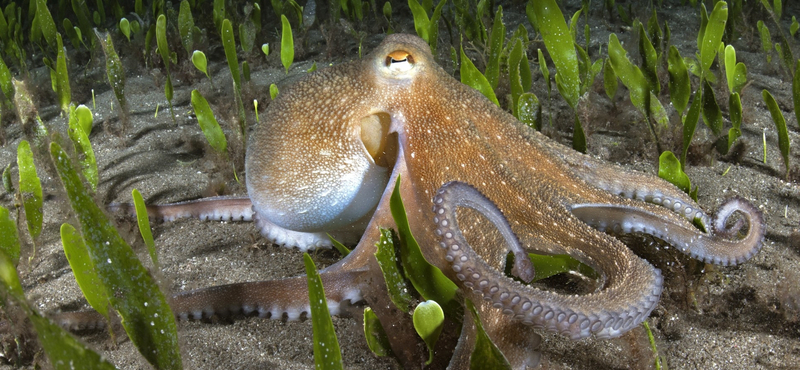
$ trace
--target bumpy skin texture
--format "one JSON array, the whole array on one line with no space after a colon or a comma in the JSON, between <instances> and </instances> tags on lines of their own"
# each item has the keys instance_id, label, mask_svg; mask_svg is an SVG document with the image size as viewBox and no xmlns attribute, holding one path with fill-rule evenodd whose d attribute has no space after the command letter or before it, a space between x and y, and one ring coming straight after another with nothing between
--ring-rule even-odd
<instances>
[{"instance_id":1,"label":"bumpy skin texture","mask_svg":"<svg viewBox=\"0 0 800 370\"><path fill-rule=\"evenodd\" d=\"M588 336L616 337L642 322L656 306L663 286L660 272L603 230L650 233L703 261L727 265L743 262L759 250L765 232L761 213L745 200L733 199L724 204L714 220L680 190L657 177L623 170L557 144L521 123L474 90L458 82L435 63L427 45L414 35L389 35L377 49L363 59L312 73L282 92L268 108L264 122L252 132L247 154L247 188L254 207L240 200L227 203L225 214L237 219L252 215L270 241L304 249L328 245L323 232L363 233L356 248L347 258L321 272L332 313L344 301L386 302L382 278L373 256L380 227L394 227L388 200L396 177L402 175L401 190L412 230L428 260L442 269L477 306L486 330L516 369L537 364L533 328L544 328L576 339ZM180 318L196 318L233 311L256 312L265 317L294 319L309 310L304 276L276 281L236 284L183 293L173 297L173 310ZM502 273L508 251L524 257L521 250L543 254L568 254L593 267L601 276L597 289L587 295L569 295L537 289L513 280ZM389 142L396 141L395 149L372 155L360 140L365 116L382 116ZM391 333L394 350L405 364L415 363L408 333L398 330ZM217 218L210 203L187 212L198 217ZM514 273L528 281L533 268L522 261ZM376 309L385 326L394 325L391 311ZM703 233L690 223L697 217L710 229ZM732 214L739 214L739 222L726 223ZM455 351L463 355L468 342Z\"/></svg>"}]
</instances>

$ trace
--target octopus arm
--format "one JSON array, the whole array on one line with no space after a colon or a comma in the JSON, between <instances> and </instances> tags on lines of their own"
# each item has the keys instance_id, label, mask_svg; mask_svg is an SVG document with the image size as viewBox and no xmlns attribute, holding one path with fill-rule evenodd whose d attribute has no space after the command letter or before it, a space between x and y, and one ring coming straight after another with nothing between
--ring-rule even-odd
<instances>
[{"instance_id":1,"label":"octopus arm","mask_svg":"<svg viewBox=\"0 0 800 370\"><path fill-rule=\"evenodd\" d=\"M605 244L602 249L595 245L581 245L579 240L571 240L577 255L587 250L581 259L591 259L606 277L602 289L587 295L565 295L540 289L517 282L492 267L470 246L458 226L455 210L459 207L468 207L482 213L489 212L500 213L494 203L470 185L459 182L450 182L441 187L434 199L434 211L441 240L441 246L446 249L446 258L461 283L498 310L522 323L556 332L577 339L593 335L602 338L616 337L638 325L647 318L658 302L663 282L660 271L636 256L617 240L590 229L583 234L583 243ZM483 215L499 228L504 228L505 218ZM602 251L605 255L601 258L587 251ZM614 263L602 263L602 261L618 261Z\"/></svg>"},{"instance_id":2,"label":"octopus arm","mask_svg":"<svg viewBox=\"0 0 800 370\"><path fill-rule=\"evenodd\" d=\"M727 266L741 263L749 259L760 249L765 233L765 224L761 212L746 200L739 198L732 198L723 203L718 210L710 227L710 233L704 233L683 220L659 209L651 209L647 207L634 207L630 205L598 204L575 204L571 209L574 215L588 224L602 231L607 230L625 233L640 232L660 238L692 257L704 262ZM748 227L747 232L742 239L737 238L746 223ZM742 217L731 223L734 213Z\"/></svg>"},{"instance_id":3,"label":"octopus arm","mask_svg":"<svg viewBox=\"0 0 800 370\"><path fill-rule=\"evenodd\" d=\"M561 145L557 143L547 142L545 144L551 151L559 153L559 157L565 161L571 173L574 177L605 191L622 197L658 205L670 210L691 222L698 218L704 225L708 225L710 218L686 193L669 182L646 173L626 170L616 165L603 162L587 155L562 148L556 151Z\"/></svg>"},{"instance_id":4,"label":"octopus arm","mask_svg":"<svg viewBox=\"0 0 800 370\"><path fill-rule=\"evenodd\" d=\"M247 316L256 315L262 318L297 320L310 315L306 276L299 276L278 280L238 283L198 289L174 294L170 300L170 307L178 320L199 320L217 315L224 316L243 314ZM359 302L362 298L360 291L353 283L362 272L333 269L321 273L329 310L332 315L338 315L343 304ZM50 315L61 327L74 331L105 328L106 323L104 317L93 311L64 312Z\"/></svg>"},{"instance_id":5,"label":"octopus arm","mask_svg":"<svg viewBox=\"0 0 800 370\"><path fill-rule=\"evenodd\" d=\"M307 284L305 275L286 279L232 284L194 290L180 293L173 296L171 302L173 313L182 320L192 319L197 320L215 315L224 316L234 314L257 315L263 318L298 320L304 315L311 315L308 299ZM341 304L346 301L357 302L362 299L359 291L352 283L360 272L352 271L333 270L326 273L321 274L330 313L334 315L339 314Z\"/></svg>"},{"instance_id":6,"label":"octopus arm","mask_svg":"<svg viewBox=\"0 0 800 370\"><path fill-rule=\"evenodd\" d=\"M203 220L232 221L253 221L253 215L252 204L249 197L217 196L219 197L208 197L195 200L164 204L147 206L147 209L149 217L163 221L172 221L183 218L195 218ZM135 214L135 210L132 204L122 203L109 204L109 210L113 212L118 212L131 214Z\"/></svg>"}]
</instances>

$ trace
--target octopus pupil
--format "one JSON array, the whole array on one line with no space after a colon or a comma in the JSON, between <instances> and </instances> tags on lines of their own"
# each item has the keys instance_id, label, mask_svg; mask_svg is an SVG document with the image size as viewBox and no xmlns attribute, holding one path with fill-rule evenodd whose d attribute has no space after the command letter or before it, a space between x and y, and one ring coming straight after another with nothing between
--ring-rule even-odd
<instances>
[{"instance_id":1,"label":"octopus pupil","mask_svg":"<svg viewBox=\"0 0 800 370\"><path fill-rule=\"evenodd\" d=\"M405 52L400 51L396 51L387 55L385 61L385 66L389 66L395 63L402 63L406 62L410 64L414 64L414 58L409 54Z\"/></svg>"}]
</instances>

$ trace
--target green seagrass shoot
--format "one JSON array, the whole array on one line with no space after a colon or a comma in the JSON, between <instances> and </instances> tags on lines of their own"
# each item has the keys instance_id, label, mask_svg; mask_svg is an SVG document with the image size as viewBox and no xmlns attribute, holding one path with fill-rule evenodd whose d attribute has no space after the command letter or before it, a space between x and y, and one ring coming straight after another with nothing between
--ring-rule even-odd
<instances>
[{"instance_id":1,"label":"green seagrass shoot","mask_svg":"<svg viewBox=\"0 0 800 370\"><path fill-rule=\"evenodd\" d=\"M7 256L11 263L16 266L20 258L20 248L18 231L16 223L11 217L10 211L0 205L0 252Z\"/></svg>"},{"instance_id":2,"label":"green seagrass shoot","mask_svg":"<svg viewBox=\"0 0 800 370\"><path fill-rule=\"evenodd\" d=\"M313 343L315 364L317 369L336 370L343 369L340 347L335 332L326 301L323 284L315 265L308 253L304 253L304 263L307 277L312 326L313 328Z\"/></svg>"},{"instance_id":3,"label":"green seagrass shoot","mask_svg":"<svg viewBox=\"0 0 800 370\"><path fill-rule=\"evenodd\" d=\"M286 74L288 74L288 71L293 62L294 58L294 44L291 26L288 20L285 15L281 15L282 30L281 43L281 52L280 50L281 61L285 69Z\"/></svg>"},{"instance_id":4,"label":"green seagrass shoot","mask_svg":"<svg viewBox=\"0 0 800 370\"><path fill-rule=\"evenodd\" d=\"M277 96L279 92L277 85L273 83L273 84L270 85L269 89L271 100L274 100Z\"/></svg>"},{"instance_id":5,"label":"green seagrass shoot","mask_svg":"<svg viewBox=\"0 0 800 370\"><path fill-rule=\"evenodd\" d=\"M348 255L351 251L350 249L349 249L340 242L335 239L334 237L329 234L327 234L327 235L329 239L332 243L333 244L333 248L337 250L343 257Z\"/></svg>"},{"instance_id":6,"label":"green seagrass shoot","mask_svg":"<svg viewBox=\"0 0 800 370\"><path fill-rule=\"evenodd\" d=\"M200 126L211 147L218 153L227 157L227 142L224 134L210 107L208 102L197 89L191 91L191 103Z\"/></svg>"},{"instance_id":7,"label":"green seagrass shoot","mask_svg":"<svg viewBox=\"0 0 800 370\"><path fill-rule=\"evenodd\" d=\"M142 195L135 187L132 191L132 197L135 209L138 228L144 242L147 247L152 263L156 270L160 270L159 264L151 229L150 227L148 213Z\"/></svg>"},{"instance_id":8,"label":"green seagrass shoot","mask_svg":"<svg viewBox=\"0 0 800 370\"><path fill-rule=\"evenodd\" d=\"M519 98L517 108L518 119L533 129L540 131L542 127L542 106L537 96L531 92L524 92Z\"/></svg>"},{"instance_id":9,"label":"green seagrass shoot","mask_svg":"<svg viewBox=\"0 0 800 370\"><path fill-rule=\"evenodd\" d=\"M236 47L234 39L233 30L231 23L227 18L222 21L221 34L225 53L228 65L232 76L235 102L236 103L238 115L237 115L241 137L245 138L246 119L241 90L241 78L238 59L236 52Z\"/></svg>"},{"instance_id":10,"label":"green seagrass shoot","mask_svg":"<svg viewBox=\"0 0 800 370\"><path fill-rule=\"evenodd\" d=\"M178 16L178 29L181 42L187 54L191 54L193 49L194 33L196 28L193 19L189 2L186 0L180 2L180 8ZM197 31L201 31L198 28Z\"/></svg>"},{"instance_id":11,"label":"green seagrass shoot","mask_svg":"<svg viewBox=\"0 0 800 370\"><path fill-rule=\"evenodd\" d=\"M492 87L490 83L487 79L475 66L472 62L465 54L462 45L460 54L461 58L461 64L460 68L461 82L479 91L491 101L495 104L499 106L499 103Z\"/></svg>"},{"instance_id":12,"label":"green seagrass shoot","mask_svg":"<svg viewBox=\"0 0 800 370\"><path fill-rule=\"evenodd\" d=\"M800 126L800 59L796 63L792 86L792 93L794 110L796 121Z\"/></svg>"},{"instance_id":13,"label":"green seagrass shoot","mask_svg":"<svg viewBox=\"0 0 800 370\"><path fill-rule=\"evenodd\" d=\"M487 80L494 91L497 87L499 82L500 66L500 61L503 51L506 29L502 19L503 14L501 6L498 6L494 19L489 41L489 54L485 74Z\"/></svg>"},{"instance_id":14,"label":"green seagrass shoot","mask_svg":"<svg viewBox=\"0 0 800 370\"><path fill-rule=\"evenodd\" d=\"M376 246L377 248L375 255L378 264L383 274L389 296L394 305L402 312L408 313L413 299L410 293L411 287L407 286L406 280L400 270L396 255L395 244L397 237L391 229L380 228L381 236Z\"/></svg>"},{"instance_id":15,"label":"green seagrass shoot","mask_svg":"<svg viewBox=\"0 0 800 370\"><path fill-rule=\"evenodd\" d=\"M57 34L57 45L58 50L56 66L56 89L60 106L63 112L67 113L71 102L71 92L66 58L60 34Z\"/></svg>"},{"instance_id":16,"label":"green seagrass shoot","mask_svg":"<svg viewBox=\"0 0 800 370\"><path fill-rule=\"evenodd\" d=\"M89 134L91 130L92 120L91 111L88 111L88 107L82 106L80 114L74 104L69 105L69 136L73 143L74 148L77 155L81 170L84 177L90 185L92 191L96 191L99 179L99 176L95 156L89 138Z\"/></svg>"},{"instance_id":17,"label":"green seagrass shoot","mask_svg":"<svg viewBox=\"0 0 800 370\"><path fill-rule=\"evenodd\" d=\"M786 122L782 112L778 104L769 91L765 89L762 92L762 97L769 110L774 123L775 123L778 134L779 143L779 147L785 167L786 178L788 179L790 168L790 142Z\"/></svg>"},{"instance_id":18,"label":"green seagrass shoot","mask_svg":"<svg viewBox=\"0 0 800 370\"><path fill-rule=\"evenodd\" d=\"M126 38L130 43L131 28L130 23L126 18L125 18L121 18L118 26L121 32Z\"/></svg>"},{"instance_id":19,"label":"green seagrass shoot","mask_svg":"<svg viewBox=\"0 0 800 370\"><path fill-rule=\"evenodd\" d=\"M678 50L674 45L670 45L668 53L668 68L669 80L668 85L670 98L676 110L681 116L682 120L685 116L683 114L688 105L691 94L691 83L689 73L686 65Z\"/></svg>"},{"instance_id":20,"label":"green seagrass shoot","mask_svg":"<svg viewBox=\"0 0 800 370\"><path fill-rule=\"evenodd\" d=\"M2 173L2 179L3 187L6 193L10 193L9 194L14 192L14 188L11 179L11 163L8 163L4 169Z\"/></svg>"},{"instance_id":21,"label":"green seagrass shoot","mask_svg":"<svg viewBox=\"0 0 800 370\"><path fill-rule=\"evenodd\" d=\"M393 355L388 337L377 316L370 307L365 307L363 317L365 338L369 348L375 355L380 357L391 356Z\"/></svg>"},{"instance_id":22,"label":"green seagrass shoot","mask_svg":"<svg viewBox=\"0 0 800 370\"><path fill-rule=\"evenodd\" d=\"M192 54L191 60L196 69L197 69L206 75L213 87L213 81L208 73L207 68L207 59L204 52L199 50L195 50Z\"/></svg>"},{"instance_id":23,"label":"green seagrass shoot","mask_svg":"<svg viewBox=\"0 0 800 370\"><path fill-rule=\"evenodd\" d=\"M428 359L425 364L428 365L433 361L434 355L434 349L444 326L445 315L441 307L436 301L428 300L417 305L413 313L413 321L414 327L417 333L424 341L428 349L429 354Z\"/></svg>"},{"instance_id":24,"label":"green seagrass shoot","mask_svg":"<svg viewBox=\"0 0 800 370\"><path fill-rule=\"evenodd\" d=\"M676 186L688 194L691 190L691 183L689 177L685 174L681 168L681 162L677 159L673 153L669 151L664 151L659 158L659 167L658 174L661 178L666 180Z\"/></svg>"},{"instance_id":25,"label":"green seagrass shoot","mask_svg":"<svg viewBox=\"0 0 800 370\"><path fill-rule=\"evenodd\" d=\"M166 18L164 14L158 16L155 30L156 34L157 48L165 67L166 73L165 95L168 101L171 116L173 123L176 123L172 105L173 95L173 86L170 71L170 52L167 41L166 34Z\"/></svg>"},{"instance_id":26,"label":"green seagrass shoot","mask_svg":"<svg viewBox=\"0 0 800 370\"><path fill-rule=\"evenodd\" d=\"M106 289L98 275L82 236L71 224L63 223L60 229L61 239L65 255L80 289L90 306L104 317L108 322L109 316L109 300Z\"/></svg>"},{"instance_id":27,"label":"green seagrass shoot","mask_svg":"<svg viewBox=\"0 0 800 370\"><path fill-rule=\"evenodd\" d=\"M106 75L110 86L120 106L122 107L123 117L127 115L127 102L125 96L125 74L121 60L115 50L111 37L109 33L102 34L97 30L95 34L99 40L106 59ZM94 105L94 97L93 99L93 107Z\"/></svg>"},{"instance_id":28,"label":"green seagrass shoot","mask_svg":"<svg viewBox=\"0 0 800 370\"><path fill-rule=\"evenodd\" d=\"M56 29L55 23L49 10L47 7L47 0L35 0L36 6L35 16L32 27L33 29L37 25L41 34L45 39L50 48L56 48L61 49L57 42L58 33Z\"/></svg>"},{"instance_id":29,"label":"green seagrass shoot","mask_svg":"<svg viewBox=\"0 0 800 370\"><path fill-rule=\"evenodd\" d=\"M36 240L42 231L43 217L43 193L40 180L37 174L32 151L30 145L27 140L22 140L17 147L17 163L19 170L19 192L26 218L27 227L32 240Z\"/></svg>"},{"instance_id":30,"label":"green seagrass shoot","mask_svg":"<svg viewBox=\"0 0 800 370\"><path fill-rule=\"evenodd\" d=\"M767 63L771 63L772 57L772 47L773 49L772 38L769 29L761 19L757 23L757 28L758 28L762 46L762 49L766 55Z\"/></svg>"}]
</instances>

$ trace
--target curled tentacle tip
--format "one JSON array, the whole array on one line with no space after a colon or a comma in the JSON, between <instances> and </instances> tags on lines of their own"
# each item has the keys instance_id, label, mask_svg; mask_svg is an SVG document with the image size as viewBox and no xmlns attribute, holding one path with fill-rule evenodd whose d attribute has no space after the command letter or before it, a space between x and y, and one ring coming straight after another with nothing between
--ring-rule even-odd
<instances>
[{"instance_id":1,"label":"curled tentacle tip","mask_svg":"<svg viewBox=\"0 0 800 370\"><path fill-rule=\"evenodd\" d=\"M715 235L735 237L744 225L744 220L740 219L730 227L726 225L729 218L737 212L743 214L750 226L754 228L763 227L764 225L762 212L755 207L751 202L739 197L734 197L725 201L718 209L713 221L713 231Z\"/></svg>"},{"instance_id":2,"label":"curled tentacle tip","mask_svg":"<svg viewBox=\"0 0 800 370\"><path fill-rule=\"evenodd\" d=\"M738 264L748 260L756 254L762 246L766 227L762 212L746 199L735 197L727 200L719 207L713 221L712 235L730 241L734 247L729 253L718 255L702 255L695 257L705 262L728 266ZM743 216L731 225L727 226L730 217L737 213ZM737 239L746 222L749 227L743 238Z\"/></svg>"}]
</instances>

